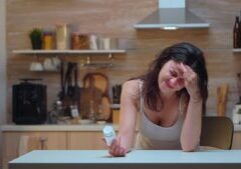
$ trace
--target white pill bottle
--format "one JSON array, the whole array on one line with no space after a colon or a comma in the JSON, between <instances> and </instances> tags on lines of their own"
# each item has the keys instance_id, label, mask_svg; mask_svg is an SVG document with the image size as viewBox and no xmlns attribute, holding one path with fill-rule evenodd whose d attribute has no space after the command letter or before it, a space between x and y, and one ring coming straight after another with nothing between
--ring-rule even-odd
<instances>
[{"instance_id":1,"label":"white pill bottle","mask_svg":"<svg viewBox=\"0 0 241 169\"><path fill-rule=\"evenodd\" d=\"M107 146L109 146L113 143L112 142L116 137L115 131L113 127L109 125L108 125L104 127L102 131L103 131L103 133Z\"/></svg>"}]
</instances>

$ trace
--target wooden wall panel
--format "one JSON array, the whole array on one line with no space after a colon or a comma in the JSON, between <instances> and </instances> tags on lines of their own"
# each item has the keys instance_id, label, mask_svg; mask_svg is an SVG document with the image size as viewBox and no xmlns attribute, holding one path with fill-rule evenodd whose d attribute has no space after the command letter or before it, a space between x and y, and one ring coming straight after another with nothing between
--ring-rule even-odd
<instances>
[{"instance_id":1,"label":"wooden wall panel","mask_svg":"<svg viewBox=\"0 0 241 169\"><path fill-rule=\"evenodd\" d=\"M11 86L17 83L19 78L30 77L38 77L43 78L43 83L47 84L48 88L48 104L50 108L52 102L56 99L56 95L59 90L59 74L55 73L35 73L29 71L29 64L37 58L29 56L15 55L11 51L15 49L23 49L30 48L30 43L28 37L29 31L34 27L46 27L54 28L55 24L64 22L72 24L74 30L78 30L84 33L96 33L101 36L105 36L119 38L121 48L127 49L127 54L115 56L114 62L115 66L107 69L83 68L80 69L80 80L88 72L94 72L96 71L104 73L109 77L111 85L123 82L132 76L136 76L143 72L147 69L148 65L158 51L174 43L185 41L193 43L203 49L205 53L209 77L209 96L207 107L210 114L215 113L216 109L216 88L219 84L224 83L230 84L230 89L228 103L228 113L229 115L234 104L237 100L237 91L235 78L235 74L241 71L241 54L233 54L231 50L232 48L232 32L235 15L239 15L239 12L241 4L241 0L187 0L187 4L190 10L211 24L210 29L182 29L174 31L168 31L149 29L151 30L135 30L132 26L157 8L157 0L140 0L136 1L122 0L67 0L51 0L45 1L33 0L7 0L7 42L8 58L7 62L8 88L8 103L9 121L11 121ZM74 56L65 58L81 63L85 57L78 57ZM98 56L96 60L105 60ZM45 58L39 57L40 61Z\"/></svg>"}]
</instances>

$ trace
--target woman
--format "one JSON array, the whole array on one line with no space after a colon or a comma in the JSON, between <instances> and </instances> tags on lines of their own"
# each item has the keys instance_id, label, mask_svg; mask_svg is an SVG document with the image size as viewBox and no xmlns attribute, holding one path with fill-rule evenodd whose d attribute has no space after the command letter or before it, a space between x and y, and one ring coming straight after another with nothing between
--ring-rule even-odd
<instances>
[{"instance_id":1,"label":"woman","mask_svg":"<svg viewBox=\"0 0 241 169\"><path fill-rule=\"evenodd\" d=\"M205 111L206 101L208 95L207 86L208 77L204 57L202 51L190 43L179 43L165 49L158 55L151 65L149 71L143 76L124 82L121 97L121 106L120 110L121 114L119 132L116 139L114 140L109 148L109 153L114 156L125 156L125 154L131 150L135 137L136 124L138 123L139 131L136 140L135 149L181 149L184 151L194 151L199 144L199 140L201 131L201 118Z\"/></svg>"}]
</instances>

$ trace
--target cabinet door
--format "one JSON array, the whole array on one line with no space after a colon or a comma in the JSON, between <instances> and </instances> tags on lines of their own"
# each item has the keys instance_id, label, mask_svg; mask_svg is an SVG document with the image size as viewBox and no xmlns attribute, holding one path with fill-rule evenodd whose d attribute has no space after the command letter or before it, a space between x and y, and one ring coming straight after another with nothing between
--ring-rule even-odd
<instances>
[{"instance_id":1,"label":"cabinet door","mask_svg":"<svg viewBox=\"0 0 241 169\"><path fill-rule=\"evenodd\" d=\"M241 149L241 131L239 132L234 132L232 145L232 149Z\"/></svg>"},{"instance_id":2,"label":"cabinet door","mask_svg":"<svg viewBox=\"0 0 241 169\"><path fill-rule=\"evenodd\" d=\"M16 158L20 155L33 150L43 149L56 150L67 149L66 136L66 132L4 132L3 135L3 163L4 169L6 169L8 161L12 160ZM26 139L21 139L23 138L28 138Z\"/></svg>"},{"instance_id":3,"label":"cabinet door","mask_svg":"<svg viewBox=\"0 0 241 169\"><path fill-rule=\"evenodd\" d=\"M83 131L79 132L68 132L67 136L68 144L68 149L73 150L78 150L83 149L88 150L88 149L92 150L101 149L105 149L105 146L103 141L102 140L102 136L103 138L102 132L98 131L90 131L86 132Z\"/></svg>"}]
</instances>

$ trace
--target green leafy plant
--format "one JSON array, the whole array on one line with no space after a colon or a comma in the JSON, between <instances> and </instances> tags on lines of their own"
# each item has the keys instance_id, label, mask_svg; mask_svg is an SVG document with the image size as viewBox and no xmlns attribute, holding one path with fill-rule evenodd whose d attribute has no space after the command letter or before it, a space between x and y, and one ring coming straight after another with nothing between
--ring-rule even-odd
<instances>
[{"instance_id":1,"label":"green leafy plant","mask_svg":"<svg viewBox=\"0 0 241 169\"><path fill-rule=\"evenodd\" d=\"M42 29L38 28L34 28L30 31L29 35L31 42L33 50L34 49L41 49L42 47Z\"/></svg>"}]
</instances>

